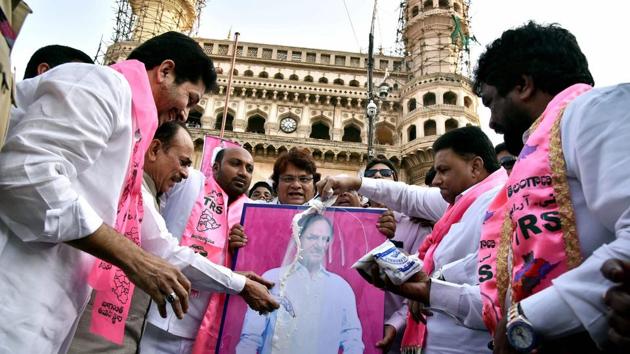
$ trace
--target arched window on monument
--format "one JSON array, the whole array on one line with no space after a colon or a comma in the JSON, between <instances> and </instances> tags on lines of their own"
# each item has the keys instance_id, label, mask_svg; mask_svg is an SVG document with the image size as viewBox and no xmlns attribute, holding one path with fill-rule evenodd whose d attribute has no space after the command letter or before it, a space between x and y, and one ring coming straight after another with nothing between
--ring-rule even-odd
<instances>
[{"instance_id":1,"label":"arched window on monument","mask_svg":"<svg viewBox=\"0 0 630 354\"><path fill-rule=\"evenodd\" d=\"M225 131L233 131L233 121L234 119L232 115L228 112L226 118ZM222 125L223 113L218 113L216 117L215 128L216 130L220 130Z\"/></svg>"},{"instance_id":2,"label":"arched window on monument","mask_svg":"<svg viewBox=\"0 0 630 354\"><path fill-rule=\"evenodd\" d=\"M253 71L251 70L246 70L243 75L246 77L253 77L254 75Z\"/></svg>"},{"instance_id":3,"label":"arched window on monument","mask_svg":"<svg viewBox=\"0 0 630 354\"><path fill-rule=\"evenodd\" d=\"M325 123L321 122L317 122L313 124L312 123L311 129L310 138L319 139L330 140L330 128Z\"/></svg>"},{"instance_id":4,"label":"arched window on monument","mask_svg":"<svg viewBox=\"0 0 630 354\"><path fill-rule=\"evenodd\" d=\"M415 98L410 98L407 104L408 112L410 112L416 109L417 107L417 103Z\"/></svg>"},{"instance_id":5,"label":"arched window on monument","mask_svg":"<svg viewBox=\"0 0 630 354\"><path fill-rule=\"evenodd\" d=\"M250 117L248 120L246 131L248 132L260 134L265 134L265 129L264 127L265 123L265 119L258 115L257 115Z\"/></svg>"},{"instance_id":6,"label":"arched window on monument","mask_svg":"<svg viewBox=\"0 0 630 354\"><path fill-rule=\"evenodd\" d=\"M439 5L438 3L439 8L444 9L448 9L450 8L449 1L447 0L439 0Z\"/></svg>"},{"instance_id":7,"label":"arched window on monument","mask_svg":"<svg viewBox=\"0 0 630 354\"><path fill-rule=\"evenodd\" d=\"M407 130L408 143L416 139L417 137L416 127L415 125L411 125Z\"/></svg>"},{"instance_id":8,"label":"arched window on monument","mask_svg":"<svg viewBox=\"0 0 630 354\"><path fill-rule=\"evenodd\" d=\"M354 125L349 125L345 127L344 128L344 133L342 139L342 141L349 142L361 142L361 130Z\"/></svg>"},{"instance_id":9,"label":"arched window on monument","mask_svg":"<svg viewBox=\"0 0 630 354\"><path fill-rule=\"evenodd\" d=\"M447 132L458 128L459 124L457 120L452 118L449 118L445 123L445 131Z\"/></svg>"},{"instance_id":10,"label":"arched window on monument","mask_svg":"<svg viewBox=\"0 0 630 354\"><path fill-rule=\"evenodd\" d=\"M471 108L473 103L473 102L471 98L467 96L465 96L464 99L464 106L467 108Z\"/></svg>"},{"instance_id":11,"label":"arched window on monument","mask_svg":"<svg viewBox=\"0 0 630 354\"><path fill-rule=\"evenodd\" d=\"M433 120L429 120L424 123L424 136L432 136L437 134L436 126L436 122Z\"/></svg>"},{"instance_id":12,"label":"arched window on monument","mask_svg":"<svg viewBox=\"0 0 630 354\"><path fill-rule=\"evenodd\" d=\"M450 91L447 92L443 94L443 102L444 104L455 105L457 104L457 96L454 92Z\"/></svg>"},{"instance_id":13,"label":"arched window on monument","mask_svg":"<svg viewBox=\"0 0 630 354\"><path fill-rule=\"evenodd\" d=\"M191 110L188 117L186 122L186 126L190 128L201 128L201 122L202 112Z\"/></svg>"},{"instance_id":14,"label":"arched window on monument","mask_svg":"<svg viewBox=\"0 0 630 354\"><path fill-rule=\"evenodd\" d=\"M424 95L423 96L423 106L428 106L435 105L436 103L436 97L434 93L430 92L429 92Z\"/></svg>"}]
</instances>

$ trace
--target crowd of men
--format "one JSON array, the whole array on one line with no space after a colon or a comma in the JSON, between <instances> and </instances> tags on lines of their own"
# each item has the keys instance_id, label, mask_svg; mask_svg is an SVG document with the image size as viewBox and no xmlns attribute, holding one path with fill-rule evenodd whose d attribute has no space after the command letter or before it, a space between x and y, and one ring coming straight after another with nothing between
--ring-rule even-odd
<instances>
[{"instance_id":1,"label":"crowd of men","mask_svg":"<svg viewBox=\"0 0 630 354\"><path fill-rule=\"evenodd\" d=\"M385 293L383 339L371 344L386 353L509 353L513 352L570 353L622 352L630 349L630 174L626 166L630 164L630 84L597 88L574 36L560 26L531 23L506 31L485 49L474 72L474 89L491 113L490 127L504 136L505 143L495 147L479 127L463 127L446 132L433 143L434 164L421 187L399 182L396 168L388 159L371 159L357 175L321 176L309 151L297 147L277 157L269 180L251 183L255 164L248 150L230 146L218 151L207 174L192 168L193 142L184 124L191 108L217 83L213 63L194 40L180 33L166 32L139 45L126 60L108 67L97 65L77 49L54 45L39 49L28 62L24 80L3 96L2 119L0 167L0 342L0 353L214 353L226 294L239 294L251 309L252 316L272 312L280 306L269 290L276 284L254 273L229 270L233 253L249 243L240 219L245 202L303 205L319 194L324 198L337 195L336 207L386 208L376 226L383 236L407 254L418 254L423 270L399 286L375 273L362 276ZM11 12L21 13L18 4L2 2L2 21L11 27ZM9 49L18 32L2 33Z\"/></svg>"}]
</instances>

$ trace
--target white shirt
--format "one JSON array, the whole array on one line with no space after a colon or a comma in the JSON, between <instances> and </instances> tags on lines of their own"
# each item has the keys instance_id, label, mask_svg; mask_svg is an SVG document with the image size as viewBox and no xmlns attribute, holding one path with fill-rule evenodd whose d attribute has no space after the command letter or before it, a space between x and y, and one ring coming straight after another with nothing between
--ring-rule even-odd
<instances>
[{"instance_id":1,"label":"white shirt","mask_svg":"<svg viewBox=\"0 0 630 354\"><path fill-rule=\"evenodd\" d=\"M189 175L187 179L175 185L164 197L163 219L153 206L150 214L145 210L145 214L149 214L155 221L157 229L153 227L147 231L156 234L163 234L173 248L177 250L176 257L165 255L166 259L173 264L190 264L190 267L183 268L184 273L192 283L192 288L198 291L191 293L189 300L189 310L182 320L178 319L171 310L166 318L161 317L155 303L151 304L147 319L153 325L175 335L187 338L195 338L204 315L212 292L226 292L231 294L240 293L244 287L246 280L244 276L233 272L228 268L212 263L208 259L197 254L189 247L179 246L179 241L184 231L194 204L202 191L205 180L205 176L198 170L189 169ZM144 245L145 220L146 216L142 228Z\"/></svg>"},{"instance_id":2,"label":"white shirt","mask_svg":"<svg viewBox=\"0 0 630 354\"><path fill-rule=\"evenodd\" d=\"M578 267L553 280L552 286L521 301L522 310L538 332L548 338L558 338L586 329L597 344L601 345L607 341L608 326L603 295L612 285L600 272L601 264L612 257L630 261L630 167L630 111L627 106L630 101L630 83L616 86L594 89L574 100L566 109L561 125L561 137L571 198L575 212L579 239L584 262ZM459 297L460 311L459 316L477 324L480 320L481 295L478 287L451 286L451 291Z\"/></svg>"},{"instance_id":3,"label":"white shirt","mask_svg":"<svg viewBox=\"0 0 630 354\"><path fill-rule=\"evenodd\" d=\"M452 225L434 252L434 268L430 300L431 307L439 308L439 301L449 301L445 297L449 295L435 290L433 284L440 277L455 283L476 284L476 259L481 231L481 226L487 207L502 186L496 186L478 197L465 212L459 222ZM408 185L404 183L385 180L364 178L359 193L402 213L434 221L439 220L449 205L442 197L438 188L432 188ZM489 353L487 345L491 338L485 327L475 329L463 327L444 312L434 311L434 315L427 318L427 341L423 353ZM455 310L448 308L441 308L449 313ZM473 258L474 262L466 261ZM464 191L460 196L468 192Z\"/></svg>"},{"instance_id":4,"label":"white shirt","mask_svg":"<svg viewBox=\"0 0 630 354\"><path fill-rule=\"evenodd\" d=\"M0 282L2 289L0 296L0 352L52 353L65 351L77 320L88 300L90 289L86 282L94 257L62 243L90 235L102 224L114 225L118 201L129 160L131 144L131 90L124 77L109 67L74 63L61 66L33 79L22 81L17 87L18 108L12 112L10 133L0 155Z\"/></svg>"},{"instance_id":5,"label":"white shirt","mask_svg":"<svg viewBox=\"0 0 630 354\"><path fill-rule=\"evenodd\" d=\"M341 347L346 354L363 354L362 329L357 313L355 295L351 287L343 278L322 268L313 275L305 267L298 263L295 269L286 279L285 300L281 300L281 308L264 317L249 308L246 313L239 343L236 348L236 354L289 354L298 353L305 354L338 353ZM272 295L279 299L280 278L288 267L270 269L262 276L276 284L271 290Z\"/></svg>"},{"instance_id":6,"label":"white shirt","mask_svg":"<svg viewBox=\"0 0 630 354\"><path fill-rule=\"evenodd\" d=\"M164 220L152 202L155 197L143 184L143 201L145 213L142 223L142 244L145 249L165 259L170 263L178 267L191 282L193 289L201 290L205 293L214 292L226 292L232 294L239 293L244 287L246 280L244 276L233 272L228 268L212 263L206 258L197 254L189 247L179 246L179 240L171 235ZM195 313L199 306L195 307L191 297L189 310L182 320L177 319L173 311L169 311L166 319L161 318L155 304L151 303L151 308L146 320L159 327L165 323L178 328L190 328L185 325L192 323L191 319L204 314L207 300L202 308L201 313ZM187 201L192 207L199 194ZM194 332L192 338L196 333L199 326L200 319L195 328L191 328ZM169 331L177 335L179 331ZM172 327L166 326L165 331ZM180 206L186 209L186 204ZM194 180L190 185L195 185Z\"/></svg>"}]
</instances>

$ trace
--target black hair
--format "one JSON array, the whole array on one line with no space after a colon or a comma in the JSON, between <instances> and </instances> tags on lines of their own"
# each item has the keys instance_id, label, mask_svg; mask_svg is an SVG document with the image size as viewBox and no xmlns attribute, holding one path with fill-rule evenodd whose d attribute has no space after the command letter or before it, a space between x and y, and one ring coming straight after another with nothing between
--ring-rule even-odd
<instances>
[{"instance_id":1,"label":"black hair","mask_svg":"<svg viewBox=\"0 0 630 354\"><path fill-rule=\"evenodd\" d=\"M374 158L370 160L369 160L365 168L366 171L370 169L374 166L378 164L383 164L387 166L394 172L393 177L394 181L398 181L398 171L390 160L382 158Z\"/></svg>"},{"instance_id":2,"label":"black hair","mask_svg":"<svg viewBox=\"0 0 630 354\"><path fill-rule=\"evenodd\" d=\"M424 181L425 185L430 186L432 186L433 179L435 178L436 174L437 174L434 166L431 166L427 172L426 172Z\"/></svg>"},{"instance_id":3,"label":"black hair","mask_svg":"<svg viewBox=\"0 0 630 354\"><path fill-rule=\"evenodd\" d=\"M277 158L274 164L272 178L274 185L274 189L277 191L280 176L287 168L290 163L297 168L305 171L309 174L313 174L313 183L314 185L320 180L321 176L317 171L315 161L310 153L305 149L294 147L289 150L289 151L282 154Z\"/></svg>"},{"instance_id":4,"label":"black hair","mask_svg":"<svg viewBox=\"0 0 630 354\"><path fill-rule=\"evenodd\" d=\"M171 59L175 64L175 82L178 84L188 81L195 83L202 81L206 88L206 92L210 91L215 87L217 75L212 61L203 51L199 44L191 38L178 32L170 31L157 36L150 39L138 46L129 54L128 59L135 59L144 63L147 71L159 65L165 60Z\"/></svg>"},{"instance_id":5,"label":"black hair","mask_svg":"<svg viewBox=\"0 0 630 354\"><path fill-rule=\"evenodd\" d=\"M474 72L474 90L480 97L482 83L496 87L498 94L504 96L517 85L522 82L522 75L528 75L532 77L536 88L551 95L555 95L573 84L580 83L594 85L594 80L588 68L588 63L577 42L576 38L567 30L556 24L541 25L531 21L523 26L505 31L500 37L486 47L485 51L480 57Z\"/></svg>"},{"instance_id":6,"label":"black hair","mask_svg":"<svg viewBox=\"0 0 630 354\"><path fill-rule=\"evenodd\" d=\"M470 159L476 156L482 157L485 169L490 173L496 171L500 166L495 154L493 145L488 137L479 127L471 126L459 128L447 132L436 140L433 145L433 150L436 154L439 150L450 149L458 155L465 159Z\"/></svg>"},{"instance_id":7,"label":"black hair","mask_svg":"<svg viewBox=\"0 0 630 354\"><path fill-rule=\"evenodd\" d=\"M333 225L331 220L319 213L315 213L313 214L308 214L301 218L298 224L301 227L299 237L301 238L303 233L308 229L309 225L319 220L323 220L327 223L330 228L331 236L331 242L334 235L334 230Z\"/></svg>"},{"instance_id":8,"label":"black hair","mask_svg":"<svg viewBox=\"0 0 630 354\"><path fill-rule=\"evenodd\" d=\"M506 143L502 142L495 146L495 154L499 154L500 152L505 151L509 153Z\"/></svg>"},{"instance_id":9,"label":"black hair","mask_svg":"<svg viewBox=\"0 0 630 354\"><path fill-rule=\"evenodd\" d=\"M225 152L225 148L223 148L219 150L216 155L213 163L216 163L220 165L224 156Z\"/></svg>"},{"instance_id":10,"label":"black hair","mask_svg":"<svg viewBox=\"0 0 630 354\"><path fill-rule=\"evenodd\" d=\"M82 51L71 47L60 45L48 45L39 49L32 55L27 64L24 74L24 79L32 78L38 75L37 68L40 64L45 63L51 68L55 67L62 64L70 62L79 62L93 64L93 60L88 55Z\"/></svg>"},{"instance_id":11,"label":"black hair","mask_svg":"<svg viewBox=\"0 0 630 354\"><path fill-rule=\"evenodd\" d=\"M182 128L190 137L190 133L185 125L180 122L174 121L170 121L164 123L158 127L154 135L154 139L158 139L162 144L162 150L168 150L174 138Z\"/></svg>"},{"instance_id":12,"label":"black hair","mask_svg":"<svg viewBox=\"0 0 630 354\"><path fill-rule=\"evenodd\" d=\"M269 183L265 181L258 181L250 188L248 196L249 197L251 198L253 191L259 187L263 187L269 190L271 194L273 194L273 190Z\"/></svg>"}]
</instances>

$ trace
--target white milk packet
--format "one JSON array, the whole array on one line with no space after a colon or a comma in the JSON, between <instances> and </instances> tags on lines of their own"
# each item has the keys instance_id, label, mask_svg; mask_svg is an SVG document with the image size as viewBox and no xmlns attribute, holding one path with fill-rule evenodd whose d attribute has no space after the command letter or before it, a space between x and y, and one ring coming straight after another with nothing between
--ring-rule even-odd
<instances>
[{"instance_id":1,"label":"white milk packet","mask_svg":"<svg viewBox=\"0 0 630 354\"><path fill-rule=\"evenodd\" d=\"M365 255L352 265L352 268L361 270L371 276L373 270L377 267L379 271L379 275L382 280L388 279L395 285L399 285L403 283L416 273L422 270L422 261L416 256L409 256L402 252L391 242L388 240L382 244L375 248Z\"/></svg>"}]
</instances>

